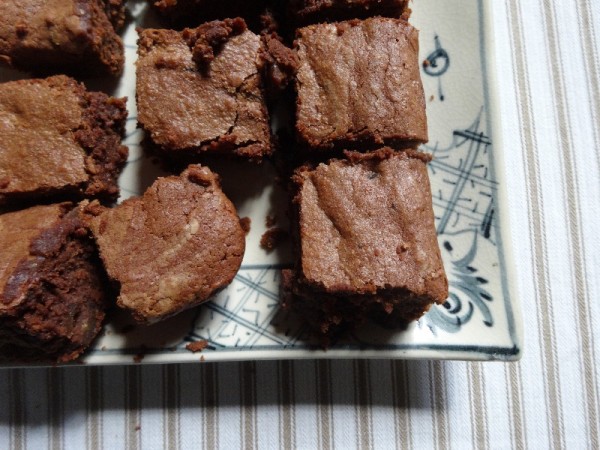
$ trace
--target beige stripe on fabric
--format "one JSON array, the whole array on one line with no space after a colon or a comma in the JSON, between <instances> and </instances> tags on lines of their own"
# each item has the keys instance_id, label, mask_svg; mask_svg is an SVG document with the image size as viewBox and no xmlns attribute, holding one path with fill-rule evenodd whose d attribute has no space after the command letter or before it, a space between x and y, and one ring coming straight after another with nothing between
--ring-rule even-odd
<instances>
[{"instance_id":1,"label":"beige stripe on fabric","mask_svg":"<svg viewBox=\"0 0 600 450\"><path fill-rule=\"evenodd\" d=\"M316 380L317 400L316 404L317 410L317 432L320 440L319 444L319 448L323 450L327 450L332 448L333 423L332 419L331 374L331 363L327 360L320 360L316 362Z\"/></svg>"},{"instance_id":2,"label":"beige stripe on fabric","mask_svg":"<svg viewBox=\"0 0 600 450\"><path fill-rule=\"evenodd\" d=\"M212 450L218 447L218 433L219 429L218 424L218 364L213 363L203 365L201 369L201 404L203 407L205 418L203 422L203 448L206 450Z\"/></svg>"},{"instance_id":3,"label":"beige stripe on fabric","mask_svg":"<svg viewBox=\"0 0 600 450\"><path fill-rule=\"evenodd\" d=\"M521 369L519 363L505 364L505 376L509 390L508 415L509 413L509 431L511 435L512 446L518 450L523 450L527 448L526 443L524 421L523 401Z\"/></svg>"},{"instance_id":4,"label":"beige stripe on fabric","mask_svg":"<svg viewBox=\"0 0 600 450\"><path fill-rule=\"evenodd\" d=\"M577 12L577 16L579 20L580 38L583 48L583 53L589 66L585 73L587 81L588 90L592 98L591 107L594 119L596 124L600 122L600 53L597 47L594 31L595 25L593 21L590 0L575 1ZM595 144L592 150L595 152L597 165L600 167L600 126L592 127ZM598 180L600 183L600 176Z\"/></svg>"},{"instance_id":5,"label":"beige stripe on fabric","mask_svg":"<svg viewBox=\"0 0 600 450\"><path fill-rule=\"evenodd\" d=\"M62 372L55 368L46 370L47 378L47 396L48 400L47 404L48 410L48 435L49 448L54 449L61 449L63 445L62 439L63 419L63 412L62 401L64 389L63 388L63 381Z\"/></svg>"},{"instance_id":6,"label":"beige stripe on fabric","mask_svg":"<svg viewBox=\"0 0 600 450\"><path fill-rule=\"evenodd\" d=\"M22 369L11 369L9 377L9 393L10 423L10 429L9 444L11 450L21 450L26 448L26 435L24 431L25 417L25 412L23 406L23 384L22 382L24 374Z\"/></svg>"},{"instance_id":7,"label":"beige stripe on fabric","mask_svg":"<svg viewBox=\"0 0 600 450\"><path fill-rule=\"evenodd\" d=\"M163 404L163 442L164 448L178 448L179 442L179 406L178 385L179 381L178 374L178 365L170 364L162 365L162 382Z\"/></svg>"},{"instance_id":8,"label":"beige stripe on fabric","mask_svg":"<svg viewBox=\"0 0 600 450\"><path fill-rule=\"evenodd\" d=\"M438 450L444 450L450 448L450 444L448 436L448 419L446 411L446 404L447 404L443 363L439 361L430 361L429 366L430 378L430 399L432 407L433 422L433 431L435 447Z\"/></svg>"},{"instance_id":9,"label":"beige stripe on fabric","mask_svg":"<svg viewBox=\"0 0 600 450\"><path fill-rule=\"evenodd\" d=\"M473 433L472 438L474 448L481 449L485 449L490 448L489 435L487 428L487 413L485 397L485 385L484 376L481 367L481 363L467 362L467 371L468 375L471 418Z\"/></svg>"},{"instance_id":10,"label":"beige stripe on fabric","mask_svg":"<svg viewBox=\"0 0 600 450\"><path fill-rule=\"evenodd\" d=\"M538 155L531 105L530 91L526 74L528 60L524 50L523 41L523 25L519 2L509 2L512 26L514 30L515 41L517 77L517 85L521 109L522 137L525 144L524 148L528 195L528 212L534 257L533 273L536 275L534 285L536 297L539 342L542 346L540 353L542 366L547 368L542 372L542 378L546 395L548 413L546 417L547 426L550 434L548 440L556 445L564 445L562 411L557 369L556 342L553 326L553 313L547 269L545 261L547 260L547 249L543 212L543 200L540 183Z\"/></svg>"},{"instance_id":11,"label":"beige stripe on fabric","mask_svg":"<svg viewBox=\"0 0 600 450\"><path fill-rule=\"evenodd\" d=\"M278 370L279 402L280 407L279 418L279 433L280 445L286 450L291 450L296 448L295 435L295 399L294 380L293 361L280 361L278 364Z\"/></svg>"},{"instance_id":12,"label":"beige stripe on fabric","mask_svg":"<svg viewBox=\"0 0 600 450\"><path fill-rule=\"evenodd\" d=\"M580 202L580 191L576 173L576 158L567 102L565 76L562 70L562 65L551 64L552 84L556 93L558 120L560 127L559 138L563 156L563 171L566 183L566 196L570 237L570 247L572 254L572 267L574 272L578 319L575 324L578 329L578 334L583 367L582 382L584 388L586 421L588 425L588 442L591 448L598 448L598 401L597 397L593 345L593 331L591 325L590 310L588 304L590 300L585 267L585 249L583 242L581 226L582 220ZM544 14L549 46L551 61L562 61L562 56L558 38L557 22L558 18L553 2L545 2Z\"/></svg>"},{"instance_id":13,"label":"beige stripe on fabric","mask_svg":"<svg viewBox=\"0 0 600 450\"><path fill-rule=\"evenodd\" d=\"M140 416L141 394L140 390L141 378L139 366L128 366L125 371L125 383L126 391L125 393L126 415L124 435L126 440L126 447L129 449L136 449L140 448L139 428L141 420Z\"/></svg>"},{"instance_id":14,"label":"beige stripe on fabric","mask_svg":"<svg viewBox=\"0 0 600 450\"><path fill-rule=\"evenodd\" d=\"M518 104L522 108L518 110L519 116L521 142L525 143L525 152L537 145L535 136L533 132L534 126L531 111L531 99L529 85L525 73L526 57L524 53L523 34L518 17L518 10L514 3L509 2L509 14L507 14L508 26L511 31L512 67L516 69L513 73L514 81L517 88ZM507 375L510 379L509 387L511 395L510 410L512 419L511 428L516 448L522 449L527 448L527 438L526 415L524 409L522 376L521 371L521 362L509 366ZM528 205L529 217L532 217L532 209L533 199L537 194L537 178L532 178L533 165L529 162L525 175L529 177L530 183L536 193L528 192ZM531 247L535 249L533 241Z\"/></svg>"},{"instance_id":15,"label":"beige stripe on fabric","mask_svg":"<svg viewBox=\"0 0 600 450\"><path fill-rule=\"evenodd\" d=\"M360 448L365 449L369 449L373 448L372 424L372 400L369 379L369 362L365 360L355 360L353 369L355 381L355 398L356 428L359 434L358 438L360 443Z\"/></svg>"},{"instance_id":16,"label":"beige stripe on fabric","mask_svg":"<svg viewBox=\"0 0 600 450\"><path fill-rule=\"evenodd\" d=\"M97 367L90 367L85 369L86 403L87 418L86 421L86 440L87 448L95 450L102 448L101 419L101 400L103 396L102 387L102 369Z\"/></svg>"},{"instance_id":17,"label":"beige stripe on fabric","mask_svg":"<svg viewBox=\"0 0 600 450\"><path fill-rule=\"evenodd\" d=\"M256 366L255 362L244 362L239 364L240 376L240 384L242 415L242 447L247 450L257 449L257 428L256 405Z\"/></svg>"},{"instance_id":18,"label":"beige stripe on fabric","mask_svg":"<svg viewBox=\"0 0 600 450\"><path fill-rule=\"evenodd\" d=\"M412 434L410 416L410 409L409 384L407 365L407 361L397 360L391 360L390 365L392 379L393 411L394 415L396 447L401 450L409 450L412 446Z\"/></svg>"}]
</instances>

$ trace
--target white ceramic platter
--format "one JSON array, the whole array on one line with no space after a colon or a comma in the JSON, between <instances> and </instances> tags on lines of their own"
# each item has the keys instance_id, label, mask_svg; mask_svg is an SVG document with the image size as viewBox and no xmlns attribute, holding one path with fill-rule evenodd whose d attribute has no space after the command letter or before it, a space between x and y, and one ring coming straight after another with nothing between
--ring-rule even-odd
<instances>
[{"instance_id":1,"label":"white ceramic platter","mask_svg":"<svg viewBox=\"0 0 600 450\"><path fill-rule=\"evenodd\" d=\"M162 323L147 327L136 325L123 313L112 313L101 335L80 362L93 365L147 363L312 358L383 358L499 360L519 359L521 351L521 323L519 307L510 283L512 262L505 243L509 237L503 179L500 161L502 149L494 138L495 131L500 129L494 111L495 92L493 55L489 45L491 33L486 0L418 0L413 3L412 23L420 30L421 59L430 61L421 71L427 99L430 141L423 149L435 155L429 166L437 228L445 266L450 282L450 296L445 305L433 308L427 315L404 331L390 331L372 324L324 352L311 339L302 320L279 309L279 270L291 262L288 244L269 254L258 246L267 215L277 215L280 226L286 226L286 194L274 183L276 172L270 163L255 165L243 162L228 162L211 167L221 175L224 190L237 206L240 217L250 217L252 221L243 264L233 283L210 302ZM130 147L130 159L120 179L122 198L140 194L162 172L159 166L143 154L140 144L142 132L136 128L135 88L136 26L154 25L144 2L138 1L129 4L134 21L123 34L126 47L126 70L120 81L111 86L100 80L85 81L89 88L104 90L116 96L128 96L129 118L125 143ZM184 348L189 342L206 339L210 346L200 353L193 353ZM14 72L2 71L0 79L15 78Z\"/></svg>"}]
</instances>

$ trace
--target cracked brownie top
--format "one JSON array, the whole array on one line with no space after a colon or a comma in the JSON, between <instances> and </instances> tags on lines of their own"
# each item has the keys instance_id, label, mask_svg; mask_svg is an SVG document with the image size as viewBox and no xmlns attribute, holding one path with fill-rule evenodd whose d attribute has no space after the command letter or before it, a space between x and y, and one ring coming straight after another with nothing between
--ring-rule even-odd
<instances>
[{"instance_id":1,"label":"cracked brownie top","mask_svg":"<svg viewBox=\"0 0 600 450\"><path fill-rule=\"evenodd\" d=\"M173 152L189 151L198 152L231 152L257 159L272 152L268 115L265 105L260 72L262 67L261 42L259 36L248 30L243 19L228 19L224 21L209 22L195 29L186 29L181 32L161 29L148 29L141 31L138 43L139 59L137 63L137 99L140 125L149 133L151 140L164 151Z\"/></svg>"}]
</instances>

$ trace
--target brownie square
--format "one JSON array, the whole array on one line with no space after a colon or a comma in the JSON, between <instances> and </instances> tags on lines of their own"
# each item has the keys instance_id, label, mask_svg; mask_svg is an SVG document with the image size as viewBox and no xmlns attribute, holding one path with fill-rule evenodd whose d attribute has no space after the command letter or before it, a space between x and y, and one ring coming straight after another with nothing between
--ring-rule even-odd
<instances>
[{"instance_id":1,"label":"brownie square","mask_svg":"<svg viewBox=\"0 0 600 450\"><path fill-rule=\"evenodd\" d=\"M289 9L291 17L296 24L304 24L362 18L373 16L379 16L398 17L408 13L408 0L290 0Z\"/></svg>"},{"instance_id":2,"label":"brownie square","mask_svg":"<svg viewBox=\"0 0 600 450\"><path fill-rule=\"evenodd\" d=\"M147 29L142 31L138 40L137 87L138 121L153 142L166 154L174 155L185 153L217 153L236 154L258 160L272 151L268 113L265 104L261 76L262 62L260 37L247 29L245 22L241 18L207 23L195 29L186 29L181 32L163 29Z\"/></svg>"},{"instance_id":3,"label":"brownie square","mask_svg":"<svg viewBox=\"0 0 600 450\"><path fill-rule=\"evenodd\" d=\"M434 303L443 303L447 296L447 281L437 240L432 207L430 186L426 166L429 156L414 150L398 152L385 148L368 154L346 153L346 159L334 159L315 167L305 166L296 171L293 180L296 187L295 205L297 218L298 260L295 271L284 273L284 284L289 296L287 302L306 316L310 324L324 336L328 337L358 326L369 316L394 317L398 325L417 319Z\"/></svg>"},{"instance_id":4,"label":"brownie square","mask_svg":"<svg viewBox=\"0 0 600 450\"><path fill-rule=\"evenodd\" d=\"M307 26L298 30L296 44L299 60L296 87L297 94L296 125L297 134L301 143L311 149L327 150L348 148L362 150L388 145L398 148L413 147L428 140L424 93L420 76L418 58L418 31L405 21L400 19L376 17L369 19Z\"/></svg>"},{"instance_id":5,"label":"brownie square","mask_svg":"<svg viewBox=\"0 0 600 450\"><path fill-rule=\"evenodd\" d=\"M131 312L139 322L148 323L156 322L208 300L210 296L231 282L240 267L245 248L245 236L234 206L221 190L218 177L206 167L192 165L179 176L160 178L140 197L128 199L114 208L107 209L93 203L86 207L85 213L100 250L100 254L109 276L120 289L117 305Z\"/></svg>"},{"instance_id":6,"label":"brownie square","mask_svg":"<svg viewBox=\"0 0 600 450\"><path fill-rule=\"evenodd\" d=\"M0 3L0 62L19 69L41 73L75 73L88 76L95 75L98 71L115 75L123 71L124 51L122 41L116 33L111 20L118 26L122 26L124 19L122 0L5 0Z\"/></svg>"},{"instance_id":7,"label":"brownie square","mask_svg":"<svg viewBox=\"0 0 600 450\"><path fill-rule=\"evenodd\" d=\"M103 320L106 300L104 287L106 283L95 248L80 220L77 209L68 203L38 206L15 212L0 215L0 336L0 359L69 361L79 356L90 343L99 331Z\"/></svg>"},{"instance_id":8,"label":"brownie square","mask_svg":"<svg viewBox=\"0 0 600 450\"><path fill-rule=\"evenodd\" d=\"M60 75L43 79L33 79L10 82L0 84L0 205L53 198L74 198L93 197L108 201L116 200L119 193L117 178L127 158L127 148L120 144L126 118L125 99L116 99L99 92L88 92L83 85L68 77Z\"/></svg>"}]
</instances>

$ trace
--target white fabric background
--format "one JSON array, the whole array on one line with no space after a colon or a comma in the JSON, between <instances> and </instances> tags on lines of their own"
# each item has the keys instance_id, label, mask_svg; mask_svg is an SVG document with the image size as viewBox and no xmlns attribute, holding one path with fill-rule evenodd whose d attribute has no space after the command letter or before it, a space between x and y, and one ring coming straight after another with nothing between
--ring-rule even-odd
<instances>
[{"instance_id":1,"label":"white fabric background","mask_svg":"<svg viewBox=\"0 0 600 450\"><path fill-rule=\"evenodd\" d=\"M565 448L600 448L599 352L600 298L600 13L598 0L570 0L490 1L494 24L504 156L510 200L511 244L517 266L516 284L524 316L524 357L519 363L490 363L403 361L308 361L88 368L0 370L0 448L238 448Z\"/></svg>"}]
</instances>

